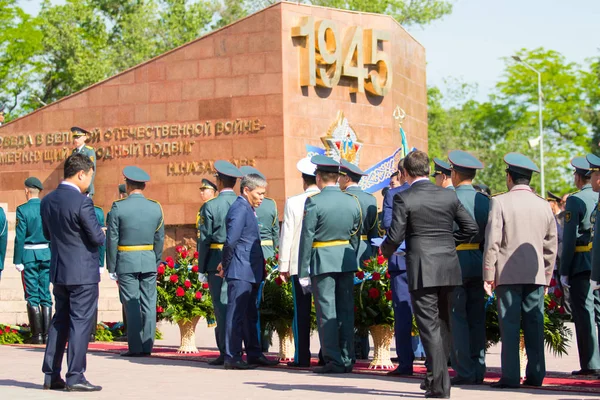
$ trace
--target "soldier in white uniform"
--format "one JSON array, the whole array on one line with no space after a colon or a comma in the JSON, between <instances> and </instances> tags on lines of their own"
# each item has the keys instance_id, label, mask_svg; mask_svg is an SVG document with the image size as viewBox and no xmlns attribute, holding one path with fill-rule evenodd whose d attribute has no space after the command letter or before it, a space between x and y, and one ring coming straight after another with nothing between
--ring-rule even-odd
<instances>
[{"instance_id":1,"label":"soldier in white uniform","mask_svg":"<svg viewBox=\"0 0 600 400\"><path fill-rule=\"evenodd\" d=\"M284 218L280 236L279 259L279 269L283 279L292 279L294 306L293 330L295 347L295 356L293 362L288 363L289 366L298 367L309 367L311 358L310 345L310 319L312 300L311 293L304 293L298 279L298 264L299 244L306 198L320 192L316 184L315 170L316 166L307 157L297 162L297 168L302 174L304 192L287 199L284 209Z\"/></svg>"}]
</instances>

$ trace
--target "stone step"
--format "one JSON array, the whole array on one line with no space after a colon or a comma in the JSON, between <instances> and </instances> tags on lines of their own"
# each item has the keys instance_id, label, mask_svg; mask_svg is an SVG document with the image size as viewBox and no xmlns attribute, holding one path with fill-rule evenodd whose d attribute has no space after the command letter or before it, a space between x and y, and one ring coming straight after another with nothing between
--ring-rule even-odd
<instances>
[{"instance_id":1,"label":"stone step","mask_svg":"<svg viewBox=\"0 0 600 400\"><path fill-rule=\"evenodd\" d=\"M27 324L29 323L26 311L24 308L23 311L18 313L14 312L8 313L0 312L0 323L5 324ZM122 314L121 310L115 311L105 311L99 310L98 322L117 322L122 321Z\"/></svg>"}]
</instances>

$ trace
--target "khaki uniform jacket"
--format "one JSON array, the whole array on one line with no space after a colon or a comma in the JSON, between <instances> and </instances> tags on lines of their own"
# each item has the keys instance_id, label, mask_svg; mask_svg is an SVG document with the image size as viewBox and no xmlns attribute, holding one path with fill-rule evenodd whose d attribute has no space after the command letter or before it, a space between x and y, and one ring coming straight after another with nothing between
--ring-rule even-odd
<instances>
[{"instance_id":1,"label":"khaki uniform jacket","mask_svg":"<svg viewBox=\"0 0 600 400\"><path fill-rule=\"evenodd\" d=\"M534 194L528 185L516 185L508 192L492 198L485 237L483 272L483 280L488 281L495 281L495 285L525 284L549 285L551 278L557 254L557 231L555 219L549 204L543 199Z\"/></svg>"}]
</instances>

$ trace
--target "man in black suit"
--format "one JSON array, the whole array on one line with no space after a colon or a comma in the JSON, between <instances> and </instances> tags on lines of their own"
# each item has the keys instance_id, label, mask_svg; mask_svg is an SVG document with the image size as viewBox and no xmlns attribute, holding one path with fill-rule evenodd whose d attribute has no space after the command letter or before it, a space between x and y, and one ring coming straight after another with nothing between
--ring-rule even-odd
<instances>
[{"instance_id":1,"label":"man in black suit","mask_svg":"<svg viewBox=\"0 0 600 400\"><path fill-rule=\"evenodd\" d=\"M462 284L461 270L456 252L456 244L467 242L477 234L478 226L461 204L454 192L434 185L429 180L429 158L425 152L415 151L408 154L404 161L404 167L410 188L395 195L394 199L392 222L381 248L383 255L389 258L403 241L406 240L406 264L408 283L413 305L413 310L427 358L428 370L423 387L426 391L425 398L450 398L450 382L447 365L450 349L450 329L449 320L451 295L455 286ZM454 223L458 225L458 230L454 230Z\"/></svg>"},{"instance_id":2,"label":"man in black suit","mask_svg":"<svg viewBox=\"0 0 600 400\"><path fill-rule=\"evenodd\" d=\"M99 391L102 387L93 385L84 378L86 367L86 354L94 320L98 298L98 284L101 278L98 272L99 258L98 247L104 244L105 234L100 226L96 217L92 200L84 194L91 183L94 172L94 164L86 154L73 154L64 163L64 180L57 189L44 197L41 203L41 213L44 236L51 242L50 280L53 285L56 309L50 326L42 370L45 374L44 389L60 390L65 388L69 391ZM68 370L65 384L60 375L62 361L67 341L69 342L67 358Z\"/></svg>"}]
</instances>

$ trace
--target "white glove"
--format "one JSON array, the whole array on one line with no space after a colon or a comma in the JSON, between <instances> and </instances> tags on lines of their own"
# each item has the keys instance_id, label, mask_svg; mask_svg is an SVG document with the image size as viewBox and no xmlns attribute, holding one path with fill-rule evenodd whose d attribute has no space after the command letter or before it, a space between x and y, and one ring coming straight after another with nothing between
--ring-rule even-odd
<instances>
[{"instance_id":1,"label":"white glove","mask_svg":"<svg viewBox=\"0 0 600 400\"><path fill-rule=\"evenodd\" d=\"M24 269L24 265L22 264L15 264L15 268L19 271L17 272L22 272Z\"/></svg>"},{"instance_id":2,"label":"white glove","mask_svg":"<svg viewBox=\"0 0 600 400\"><path fill-rule=\"evenodd\" d=\"M302 287L309 287L311 285L311 281L309 277L304 277L306 278L299 278L299 282Z\"/></svg>"},{"instance_id":3,"label":"white glove","mask_svg":"<svg viewBox=\"0 0 600 400\"><path fill-rule=\"evenodd\" d=\"M118 276L117 273L109 273L109 276L111 280L116 281L118 280Z\"/></svg>"},{"instance_id":4,"label":"white glove","mask_svg":"<svg viewBox=\"0 0 600 400\"><path fill-rule=\"evenodd\" d=\"M568 288L570 287L569 283L569 279L568 276L565 276L561 275L560 277L560 281L563 287Z\"/></svg>"},{"instance_id":5,"label":"white glove","mask_svg":"<svg viewBox=\"0 0 600 400\"><path fill-rule=\"evenodd\" d=\"M100 267L99 270L99 274L102 275L105 271L105 267Z\"/></svg>"},{"instance_id":6,"label":"white glove","mask_svg":"<svg viewBox=\"0 0 600 400\"><path fill-rule=\"evenodd\" d=\"M596 281L592 280L590 280L591 288L592 290L596 290L600 289L600 283Z\"/></svg>"},{"instance_id":7,"label":"white glove","mask_svg":"<svg viewBox=\"0 0 600 400\"><path fill-rule=\"evenodd\" d=\"M202 283L204 283L208 282L207 275L202 273L199 273L198 276L198 281Z\"/></svg>"}]
</instances>

